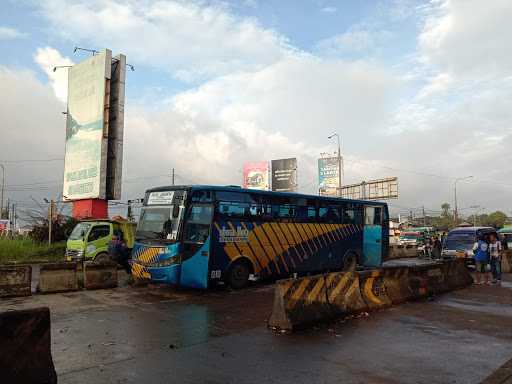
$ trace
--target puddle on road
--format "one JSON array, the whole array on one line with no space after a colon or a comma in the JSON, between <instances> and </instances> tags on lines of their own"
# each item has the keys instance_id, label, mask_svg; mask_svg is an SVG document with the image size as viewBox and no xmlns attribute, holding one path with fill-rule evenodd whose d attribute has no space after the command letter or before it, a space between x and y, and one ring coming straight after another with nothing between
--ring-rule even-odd
<instances>
[{"instance_id":1,"label":"puddle on road","mask_svg":"<svg viewBox=\"0 0 512 384\"><path fill-rule=\"evenodd\" d=\"M442 298L436 303L438 304L459 309L486 313L494 315L512 317L512 304L494 303L485 303L480 301L450 298Z\"/></svg>"}]
</instances>

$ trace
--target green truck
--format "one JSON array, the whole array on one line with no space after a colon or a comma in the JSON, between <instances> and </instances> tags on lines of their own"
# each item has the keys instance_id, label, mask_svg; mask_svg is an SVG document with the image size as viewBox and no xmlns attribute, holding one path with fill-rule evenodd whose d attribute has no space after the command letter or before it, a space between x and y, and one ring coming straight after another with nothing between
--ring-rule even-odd
<instances>
[{"instance_id":1,"label":"green truck","mask_svg":"<svg viewBox=\"0 0 512 384\"><path fill-rule=\"evenodd\" d=\"M135 230L136 224L123 219L105 220L85 220L78 223L74 228L67 241L65 257L67 261L73 261L82 259L103 262L109 260L108 249L108 245L114 233L121 233L123 240L129 249L133 248Z\"/></svg>"}]
</instances>

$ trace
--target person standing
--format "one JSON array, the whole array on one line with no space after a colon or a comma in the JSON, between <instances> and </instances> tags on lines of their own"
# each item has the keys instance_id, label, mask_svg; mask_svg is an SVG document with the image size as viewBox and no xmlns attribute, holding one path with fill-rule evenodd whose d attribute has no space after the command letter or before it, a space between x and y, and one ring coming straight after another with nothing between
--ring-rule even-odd
<instances>
[{"instance_id":1,"label":"person standing","mask_svg":"<svg viewBox=\"0 0 512 384\"><path fill-rule=\"evenodd\" d=\"M476 284L478 285L482 284L482 274L484 277L484 284L489 284L489 275L487 271L487 267L489 263L489 247L488 242L484 241L486 240L483 236L479 236L478 241L474 244L473 248L475 261L476 271Z\"/></svg>"},{"instance_id":2,"label":"person standing","mask_svg":"<svg viewBox=\"0 0 512 384\"><path fill-rule=\"evenodd\" d=\"M490 237L489 250L491 267L492 277L493 278L492 282L495 284L501 284L501 268L502 248L502 244L497 238L495 234L491 234Z\"/></svg>"},{"instance_id":3,"label":"person standing","mask_svg":"<svg viewBox=\"0 0 512 384\"><path fill-rule=\"evenodd\" d=\"M131 274L131 267L129 263L129 253L128 249L122 239L122 234L116 231L113 235L109 243L108 248L108 252L111 259L121 265L125 270L129 274Z\"/></svg>"},{"instance_id":4,"label":"person standing","mask_svg":"<svg viewBox=\"0 0 512 384\"><path fill-rule=\"evenodd\" d=\"M440 241L436 235L433 239L432 248L432 259L439 259L441 258L441 254L442 246Z\"/></svg>"}]
</instances>

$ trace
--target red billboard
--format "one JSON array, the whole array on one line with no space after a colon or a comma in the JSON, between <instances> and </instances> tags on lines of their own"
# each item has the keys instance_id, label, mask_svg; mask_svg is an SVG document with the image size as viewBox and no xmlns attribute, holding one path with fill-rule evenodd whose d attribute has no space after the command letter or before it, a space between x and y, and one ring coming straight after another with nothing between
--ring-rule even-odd
<instances>
[{"instance_id":1,"label":"red billboard","mask_svg":"<svg viewBox=\"0 0 512 384\"><path fill-rule=\"evenodd\" d=\"M244 163L243 168L243 187L245 188L263 190L269 190L269 165L268 161L263 161L257 162Z\"/></svg>"}]
</instances>

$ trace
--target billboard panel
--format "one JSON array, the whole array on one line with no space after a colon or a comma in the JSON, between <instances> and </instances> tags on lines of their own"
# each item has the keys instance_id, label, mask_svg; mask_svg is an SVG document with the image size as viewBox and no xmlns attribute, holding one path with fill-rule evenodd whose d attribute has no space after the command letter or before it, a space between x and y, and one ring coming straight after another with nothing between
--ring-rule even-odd
<instances>
[{"instance_id":1,"label":"billboard panel","mask_svg":"<svg viewBox=\"0 0 512 384\"><path fill-rule=\"evenodd\" d=\"M339 176L338 157L327 157L318 159L318 171L319 195L338 196L337 190L339 182Z\"/></svg>"},{"instance_id":2,"label":"billboard panel","mask_svg":"<svg viewBox=\"0 0 512 384\"><path fill-rule=\"evenodd\" d=\"M375 200L380 199L385 199L398 198L398 177L389 177L391 178L379 179L350 185L346 185L341 188L341 197L351 199Z\"/></svg>"},{"instance_id":3,"label":"billboard panel","mask_svg":"<svg viewBox=\"0 0 512 384\"><path fill-rule=\"evenodd\" d=\"M121 54L114 57L112 61L109 98L108 129L107 173L106 176L106 199L117 200L121 198L122 163L123 155L124 114L125 90L126 68L126 56Z\"/></svg>"},{"instance_id":4,"label":"billboard panel","mask_svg":"<svg viewBox=\"0 0 512 384\"><path fill-rule=\"evenodd\" d=\"M243 178L244 176L243 187L246 188L264 190L269 190L269 164L266 160L261 162L244 163L243 168Z\"/></svg>"},{"instance_id":5,"label":"billboard panel","mask_svg":"<svg viewBox=\"0 0 512 384\"><path fill-rule=\"evenodd\" d=\"M295 192L297 189L297 158L289 158L285 159L273 160L271 161L272 171L272 191L285 192Z\"/></svg>"},{"instance_id":6,"label":"billboard panel","mask_svg":"<svg viewBox=\"0 0 512 384\"><path fill-rule=\"evenodd\" d=\"M106 191L107 147L108 123L108 110L106 106L106 93L107 81L110 77L111 69L111 50L105 50L70 68L68 76L68 105L66 131L66 147L64 173L63 195L65 200L90 199L96 198L105 199Z\"/></svg>"}]
</instances>

